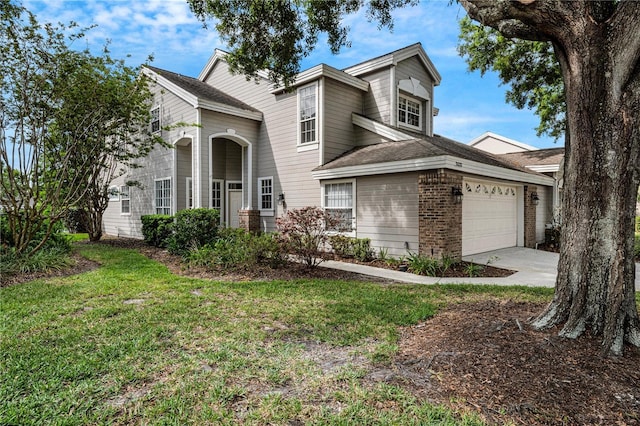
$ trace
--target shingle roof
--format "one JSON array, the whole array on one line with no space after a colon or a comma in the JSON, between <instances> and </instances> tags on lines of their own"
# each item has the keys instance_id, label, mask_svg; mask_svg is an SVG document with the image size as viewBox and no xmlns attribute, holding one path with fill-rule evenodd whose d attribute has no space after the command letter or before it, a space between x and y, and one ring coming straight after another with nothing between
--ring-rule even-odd
<instances>
[{"instance_id":1,"label":"shingle roof","mask_svg":"<svg viewBox=\"0 0 640 426\"><path fill-rule=\"evenodd\" d=\"M565 154L565 147L560 147L558 148L552 148L512 153L504 154L500 155L501 158L521 166L553 165L560 164Z\"/></svg>"},{"instance_id":2,"label":"shingle roof","mask_svg":"<svg viewBox=\"0 0 640 426\"><path fill-rule=\"evenodd\" d=\"M255 112L261 112L245 103L197 79L147 65L146 67L161 76L193 95L199 99L214 102L243 110Z\"/></svg>"},{"instance_id":3,"label":"shingle roof","mask_svg":"<svg viewBox=\"0 0 640 426\"><path fill-rule=\"evenodd\" d=\"M329 162L314 169L315 171L336 169L344 167L400 161L441 156L446 155L494 166L530 173L536 173L510 162L506 161L492 154L486 152L438 135L422 137L405 141L389 142L358 147L349 151Z\"/></svg>"}]
</instances>

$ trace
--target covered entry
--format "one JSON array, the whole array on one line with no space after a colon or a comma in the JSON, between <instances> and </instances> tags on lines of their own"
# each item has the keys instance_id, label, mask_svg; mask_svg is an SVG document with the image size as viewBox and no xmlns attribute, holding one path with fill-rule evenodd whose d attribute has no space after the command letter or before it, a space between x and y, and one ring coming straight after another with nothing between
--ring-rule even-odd
<instances>
[{"instance_id":1,"label":"covered entry","mask_svg":"<svg viewBox=\"0 0 640 426\"><path fill-rule=\"evenodd\" d=\"M518 207L517 186L504 183L463 179L462 223L462 256L515 246L518 242Z\"/></svg>"}]
</instances>

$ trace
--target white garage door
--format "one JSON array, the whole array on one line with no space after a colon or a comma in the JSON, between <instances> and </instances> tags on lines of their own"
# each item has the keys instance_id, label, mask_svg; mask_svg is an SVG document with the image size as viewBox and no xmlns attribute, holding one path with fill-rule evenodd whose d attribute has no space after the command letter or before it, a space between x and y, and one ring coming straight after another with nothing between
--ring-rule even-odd
<instances>
[{"instance_id":1,"label":"white garage door","mask_svg":"<svg viewBox=\"0 0 640 426\"><path fill-rule=\"evenodd\" d=\"M462 255L468 255L502 248L517 246L517 187L505 184L468 180L464 179L463 184L462 219Z\"/></svg>"}]
</instances>

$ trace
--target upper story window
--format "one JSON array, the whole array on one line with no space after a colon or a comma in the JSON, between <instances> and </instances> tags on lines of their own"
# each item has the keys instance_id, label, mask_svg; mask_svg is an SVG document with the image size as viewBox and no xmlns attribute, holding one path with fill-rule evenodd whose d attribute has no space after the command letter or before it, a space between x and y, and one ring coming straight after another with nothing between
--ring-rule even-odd
<instances>
[{"instance_id":1,"label":"upper story window","mask_svg":"<svg viewBox=\"0 0 640 426\"><path fill-rule=\"evenodd\" d=\"M422 115L421 112L421 102L412 98L402 95L400 95L398 99L398 123L417 129L422 129L421 120Z\"/></svg>"},{"instance_id":2,"label":"upper story window","mask_svg":"<svg viewBox=\"0 0 640 426\"><path fill-rule=\"evenodd\" d=\"M157 107L152 109L150 113L151 115L150 128L151 132L156 132L160 131L161 127L160 112L160 107Z\"/></svg>"},{"instance_id":3,"label":"upper story window","mask_svg":"<svg viewBox=\"0 0 640 426\"><path fill-rule=\"evenodd\" d=\"M299 143L302 144L317 142L317 84L314 84L298 89L299 126Z\"/></svg>"}]
</instances>

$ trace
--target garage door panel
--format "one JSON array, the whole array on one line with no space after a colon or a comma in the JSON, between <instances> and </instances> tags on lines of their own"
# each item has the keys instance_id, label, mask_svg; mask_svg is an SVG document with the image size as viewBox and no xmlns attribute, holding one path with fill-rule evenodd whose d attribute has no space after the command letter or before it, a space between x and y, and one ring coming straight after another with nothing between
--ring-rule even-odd
<instances>
[{"instance_id":1,"label":"garage door panel","mask_svg":"<svg viewBox=\"0 0 640 426\"><path fill-rule=\"evenodd\" d=\"M506 184L491 183L468 180L464 180L463 185L462 228L462 254L466 255L513 246L517 245L517 187Z\"/></svg>"}]
</instances>

